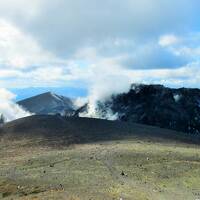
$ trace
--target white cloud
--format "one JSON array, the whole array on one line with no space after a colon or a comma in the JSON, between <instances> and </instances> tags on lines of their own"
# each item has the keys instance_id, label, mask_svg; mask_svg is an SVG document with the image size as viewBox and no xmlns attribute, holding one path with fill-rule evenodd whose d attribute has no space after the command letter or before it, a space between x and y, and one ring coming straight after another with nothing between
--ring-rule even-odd
<instances>
[{"instance_id":1,"label":"white cloud","mask_svg":"<svg viewBox=\"0 0 200 200\"><path fill-rule=\"evenodd\" d=\"M9 22L2 19L0 19L0 56L1 54L0 60L0 64L1 64L0 68L4 67L5 68L26 68L32 66L41 64L45 64L51 61L56 59L52 54L48 52L43 50L34 39L27 34L24 33L19 29Z\"/></svg>"},{"instance_id":2,"label":"white cloud","mask_svg":"<svg viewBox=\"0 0 200 200\"><path fill-rule=\"evenodd\" d=\"M0 113L3 114L6 120L6 121L10 121L16 119L28 116L31 114L29 113L24 110L19 106L12 101L15 99L15 95L7 90L3 88L0 88Z\"/></svg>"},{"instance_id":3,"label":"white cloud","mask_svg":"<svg viewBox=\"0 0 200 200\"><path fill-rule=\"evenodd\" d=\"M97 89L100 96L106 96L109 91L115 92L125 90L130 82L149 82L162 83L178 85L183 84L189 84L194 85L195 79L197 85L198 75L193 73L198 67L194 67L194 62L198 63L200 55L199 54L198 40L185 39L199 23L199 3L195 0L177 0L172 2L168 0L159 1L155 0L129 0L119 1L113 0L109 1L87 0L83 1L59 0L55 1L51 0L36 0L32 1L22 0L9 0L0 2L0 87L19 87L66 86L75 82L79 81L93 93ZM194 79L189 74L194 74Z\"/></svg>"},{"instance_id":4,"label":"white cloud","mask_svg":"<svg viewBox=\"0 0 200 200\"><path fill-rule=\"evenodd\" d=\"M29 21L33 18L37 16L40 10L41 5L41 1L39 0L30 1L24 0L7 0L5 1L0 1L0 11L2 16L6 17L10 17L17 20L24 20L22 21L27 22Z\"/></svg>"},{"instance_id":5,"label":"white cloud","mask_svg":"<svg viewBox=\"0 0 200 200\"><path fill-rule=\"evenodd\" d=\"M195 59L195 58L199 59L200 57L200 46L198 47L193 47L193 48L186 46L182 46L178 48L173 48L172 50L174 53L175 54L179 56L185 56Z\"/></svg>"},{"instance_id":6,"label":"white cloud","mask_svg":"<svg viewBox=\"0 0 200 200\"><path fill-rule=\"evenodd\" d=\"M160 1L154 0L122 0L124 1L116 0L100 0L102 1L94 0L78 0L74 1L70 0L41 0L28 1L24 0L9 0L0 2L0 16L11 21L27 33L33 36L40 43L42 47L51 51L60 56L67 56L71 55L79 49L88 46L95 45L95 48L108 40L117 41L113 44L116 46L121 43L119 41L134 39L135 40L145 40L154 38L164 33L176 32L179 31L185 32L192 29L195 24L198 28L199 22L198 20L199 16L199 2L195 0L177 0L173 1L164 0Z\"/></svg>"},{"instance_id":7,"label":"white cloud","mask_svg":"<svg viewBox=\"0 0 200 200\"><path fill-rule=\"evenodd\" d=\"M0 20L0 77L2 80L0 82L0 86L9 87L27 87L37 85L45 83L55 84L55 81L70 80L71 77L66 72L64 68L68 64L65 60L58 58L51 53L47 51L42 49L38 43L30 36L26 33L22 32L19 28L15 26L11 23L5 20L1 19ZM11 79L9 85L9 79Z\"/></svg>"},{"instance_id":8,"label":"white cloud","mask_svg":"<svg viewBox=\"0 0 200 200\"><path fill-rule=\"evenodd\" d=\"M163 47L165 47L177 44L179 40L180 39L176 36L172 34L168 34L170 35L165 35L160 37L159 41L159 45Z\"/></svg>"},{"instance_id":9,"label":"white cloud","mask_svg":"<svg viewBox=\"0 0 200 200\"><path fill-rule=\"evenodd\" d=\"M191 35L191 33L184 35L180 38L180 36L174 35L167 35L161 36L158 42L160 46L161 46L172 54L180 58L184 58L186 59L188 63L200 61L200 42L199 44L200 37L199 32L196 32L192 33Z\"/></svg>"},{"instance_id":10,"label":"white cloud","mask_svg":"<svg viewBox=\"0 0 200 200\"><path fill-rule=\"evenodd\" d=\"M0 78L6 78L6 79L10 78L14 78L21 77L22 78L23 77L23 73L21 73L21 71L13 69L0 69Z\"/></svg>"},{"instance_id":11,"label":"white cloud","mask_svg":"<svg viewBox=\"0 0 200 200\"><path fill-rule=\"evenodd\" d=\"M200 62L195 62L197 63L191 63L185 66L179 67L181 68L171 69L163 69L143 70L136 70L132 73L134 77L136 82L141 83L139 82L148 83L159 83L174 87L184 87L182 86L189 87L200 87Z\"/></svg>"}]
</instances>

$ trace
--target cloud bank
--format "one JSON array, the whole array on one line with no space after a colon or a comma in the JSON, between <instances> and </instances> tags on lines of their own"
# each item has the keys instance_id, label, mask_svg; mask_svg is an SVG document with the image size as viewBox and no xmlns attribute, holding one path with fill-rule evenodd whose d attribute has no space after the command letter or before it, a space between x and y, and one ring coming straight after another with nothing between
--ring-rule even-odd
<instances>
[{"instance_id":1,"label":"cloud bank","mask_svg":"<svg viewBox=\"0 0 200 200\"><path fill-rule=\"evenodd\" d=\"M3 114L6 120L7 121L11 121L20 118L25 117L31 115L30 113L24 110L19 106L13 102L15 95L7 90L0 88L0 114Z\"/></svg>"},{"instance_id":2,"label":"cloud bank","mask_svg":"<svg viewBox=\"0 0 200 200\"><path fill-rule=\"evenodd\" d=\"M25 0L9 0L0 2L0 87L5 88L54 87L81 87L89 90L89 98L91 102L100 97L106 97L110 93L126 91L130 82L155 83L163 84L174 87L200 87L200 79L199 75L200 69L200 14L199 10L200 4L199 0L173 0L175 1L164 0L160 1L156 0L101 0L78 0L74 1L70 0L36 0L29 2Z\"/></svg>"}]
</instances>

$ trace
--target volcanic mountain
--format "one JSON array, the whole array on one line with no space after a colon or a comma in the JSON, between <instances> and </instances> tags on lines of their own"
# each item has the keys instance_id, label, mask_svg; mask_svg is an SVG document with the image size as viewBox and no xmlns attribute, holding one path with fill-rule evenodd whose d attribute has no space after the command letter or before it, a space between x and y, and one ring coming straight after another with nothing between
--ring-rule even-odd
<instances>
[{"instance_id":1,"label":"volcanic mountain","mask_svg":"<svg viewBox=\"0 0 200 200\"><path fill-rule=\"evenodd\" d=\"M21 101L18 102L16 102L26 110L32 113L37 114L67 114L71 115L75 109L75 107L72 100L70 98L59 95L49 92L47 92Z\"/></svg>"},{"instance_id":2,"label":"volcanic mountain","mask_svg":"<svg viewBox=\"0 0 200 200\"><path fill-rule=\"evenodd\" d=\"M96 113L99 118L108 119L112 116L115 120L126 121L155 126L189 133L196 134L200 133L200 89L181 88L177 89L173 89L165 87L162 85L151 85L133 84L129 92L120 94L114 95L107 99L102 101L100 100L97 104ZM87 112L87 106L86 106L80 109L80 113L82 112Z\"/></svg>"},{"instance_id":3,"label":"volcanic mountain","mask_svg":"<svg viewBox=\"0 0 200 200\"><path fill-rule=\"evenodd\" d=\"M100 99L97 103L95 116L90 116L102 119L125 121L155 126L193 134L200 134L200 89L183 88L175 89L169 88L162 85L154 85L132 84L130 90L126 93L124 93L113 95L106 99L102 100ZM88 109L89 103L82 107L78 108L74 106L73 101L69 98L48 92L19 102L17 103L30 112L37 114L59 114L67 116L87 116Z\"/></svg>"}]
</instances>

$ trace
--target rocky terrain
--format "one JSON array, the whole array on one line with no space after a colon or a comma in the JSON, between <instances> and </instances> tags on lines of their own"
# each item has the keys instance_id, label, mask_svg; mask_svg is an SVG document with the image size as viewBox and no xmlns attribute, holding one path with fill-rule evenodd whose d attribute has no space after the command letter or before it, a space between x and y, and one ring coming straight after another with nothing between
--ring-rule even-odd
<instances>
[{"instance_id":1,"label":"rocky terrain","mask_svg":"<svg viewBox=\"0 0 200 200\"><path fill-rule=\"evenodd\" d=\"M193 89L185 88L173 89L165 87L161 85L151 85L133 84L129 92L110 96L108 99L100 99L97 103L95 116L90 116L102 119L125 121L155 126L179 131L189 133L194 135L200 133L200 89ZM89 104L87 104L81 107L76 107L71 99L63 96L61 96L48 92L19 102L17 103L30 112L37 114L59 114L67 116L83 117L87 115Z\"/></svg>"},{"instance_id":2,"label":"rocky terrain","mask_svg":"<svg viewBox=\"0 0 200 200\"><path fill-rule=\"evenodd\" d=\"M0 129L0 199L11 200L11 199L22 200L47 200L51 199L70 200L117 200L121 199L126 200L170 200L168 199L181 200L183 199L192 200L200 198L199 192L200 170L200 152L198 143L198 139L191 138L186 134L150 126L136 124L127 122L111 121L97 119L81 118L68 118L59 116L35 115L7 123Z\"/></svg>"},{"instance_id":3,"label":"rocky terrain","mask_svg":"<svg viewBox=\"0 0 200 200\"><path fill-rule=\"evenodd\" d=\"M185 88L175 89L168 88L161 85L139 85L133 84L129 92L113 96L103 101L99 101L96 112L97 112L99 117L104 119L109 118L111 114L118 120L144 124L156 126L194 134L200 134L200 89L189 89Z\"/></svg>"}]
</instances>

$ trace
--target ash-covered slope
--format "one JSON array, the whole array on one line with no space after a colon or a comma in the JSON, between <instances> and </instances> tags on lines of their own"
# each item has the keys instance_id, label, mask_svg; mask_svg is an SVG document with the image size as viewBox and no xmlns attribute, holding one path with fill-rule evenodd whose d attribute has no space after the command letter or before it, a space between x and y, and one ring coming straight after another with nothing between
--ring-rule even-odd
<instances>
[{"instance_id":1,"label":"ash-covered slope","mask_svg":"<svg viewBox=\"0 0 200 200\"><path fill-rule=\"evenodd\" d=\"M26 110L32 113L39 114L56 114L58 113L63 114L65 113L70 115L74 112L75 108L71 99L66 97L62 96L49 92L47 92L21 101L17 102L20 106L21 106Z\"/></svg>"},{"instance_id":2,"label":"ash-covered slope","mask_svg":"<svg viewBox=\"0 0 200 200\"><path fill-rule=\"evenodd\" d=\"M179 142L199 143L199 137L191 137L186 134L161 128L137 124L125 122L115 121L111 121L99 119L86 118L68 117L63 117L59 115L35 115L19 119L5 124L4 126L0 128L0 136L2 140L29 139L33 139L42 138L43 142L47 141L47 144L67 144L72 144L89 142L104 141L135 138L135 139L152 141L153 142L165 142L166 140L172 142L172 141Z\"/></svg>"},{"instance_id":3,"label":"ash-covered slope","mask_svg":"<svg viewBox=\"0 0 200 200\"><path fill-rule=\"evenodd\" d=\"M161 127L194 134L200 134L200 89L186 89L188 88L172 89L168 88L161 85L139 85L133 84L129 92L113 96L108 100L104 102L99 102L97 107L97 111L98 115L102 118L106 118L112 113L118 120L139 123Z\"/></svg>"}]
</instances>

